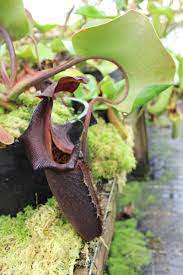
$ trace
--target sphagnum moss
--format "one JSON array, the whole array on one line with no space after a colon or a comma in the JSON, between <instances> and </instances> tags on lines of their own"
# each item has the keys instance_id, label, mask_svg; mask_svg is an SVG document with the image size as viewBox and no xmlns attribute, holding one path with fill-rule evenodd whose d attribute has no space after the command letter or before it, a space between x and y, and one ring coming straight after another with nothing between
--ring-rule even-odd
<instances>
[{"instance_id":1,"label":"sphagnum moss","mask_svg":"<svg viewBox=\"0 0 183 275\"><path fill-rule=\"evenodd\" d=\"M132 145L127 142L129 141L124 141L116 129L113 125L109 123L105 123L103 119L99 118L98 123L90 128L89 133L89 137L88 142L91 161L92 170L94 177L98 179L101 178L109 179L115 177L119 175L124 171L129 172L135 167L136 163L133 153Z\"/></svg>"},{"instance_id":2,"label":"sphagnum moss","mask_svg":"<svg viewBox=\"0 0 183 275\"><path fill-rule=\"evenodd\" d=\"M70 224L64 221L57 206L57 204L53 198L48 203L34 210L30 207L26 208L24 212L18 214L16 218L13 218L1 216L0 219L0 268L1 274L6 274L8 275L13 274L17 275L22 274L26 275L33 274L45 275L46 274L55 274L64 275L73 274L73 269L82 247L82 241Z\"/></svg>"},{"instance_id":3,"label":"sphagnum moss","mask_svg":"<svg viewBox=\"0 0 183 275\"><path fill-rule=\"evenodd\" d=\"M8 113L2 114L0 112L0 125L6 129L14 138L18 138L25 130L28 126L32 116L33 111L39 102L40 100L33 95L27 93L23 93L18 97L17 101L19 104L23 104L23 106L17 107L17 109L12 111ZM60 100L59 99L54 102L54 103L52 115L52 119L54 123L60 123L62 124L74 118L74 116L72 113L72 109L66 107L62 105L61 104Z\"/></svg>"}]
</instances>

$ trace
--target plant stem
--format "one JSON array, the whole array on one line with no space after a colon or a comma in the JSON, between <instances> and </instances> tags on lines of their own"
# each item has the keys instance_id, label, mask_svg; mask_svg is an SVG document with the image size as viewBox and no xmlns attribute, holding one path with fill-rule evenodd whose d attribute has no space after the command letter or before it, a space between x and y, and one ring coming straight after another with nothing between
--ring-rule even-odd
<instances>
[{"instance_id":1,"label":"plant stem","mask_svg":"<svg viewBox=\"0 0 183 275\"><path fill-rule=\"evenodd\" d=\"M128 77L126 73L120 65L114 61L110 59L106 59L101 57L75 57L70 60L64 62L57 66L53 68L42 71L36 72L34 75L26 77L19 82L15 84L15 86L11 89L7 98L9 100L10 100L14 101L17 97L18 96L27 89L44 80L58 73L67 69L84 61L91 59L102 59L107 60L113 63L118 66L118 67L122 73L126 81L126 89L123 95L119 99L114 102L108 101L109 104L118 104L122 102L126 97L128 94L129 84Z\"/></svg>"},{"instance_id":2,"label":"plant stem","mask_svg":"<svg viewBox=\"0 0 183 275\"><path fill-rule=\"evenodd\" d=\"M5 63L4 63L2 59L0 62L0 75L2 79L3 83L6 87L8 87L10 83L10 80L7 72Z\"/></svg>"},{"instance_id":3,"label":"plant stem","mask_svg":"<svg viewBox=\"0 0 183 275\"><path fill-rule=\"evenodd\" d=\"M65 61L65 62L53 68L42 71L36 72L34 75L28 76L23 79L17 83L16 84L10 91L9 96L8 94L8 99L14 101L24 90L29 88L34 85L41 82L50 77L75 65L85 60L86 60L86 58L76 57L69 61Z\"/></svg>"},{"instance_id":4,"label":"plant stem","mask_svg":"<svg viewBox=\"0 0 183 275\"><path fill-rule=\"evenodd\" d=\"M113 124L116 129L117 129L119 133L122 138L122 139L126 140L128 138L128 134L124 124L118 117L115 113L115 112L112 107L109 107L108 110L107 115L110 122L111 123Z\"/></svg>"},{"instance_id":5,"label":"plant stem","mask_svg":"<svg viewBox=\"0 0 183 275\"><path fill-rule=\"evenodd\" d=\"M66 32L68 26L67 25L71 15L74 10L75 6L74 4L68 12L67 12L64 24L63 29L64 32Z\"/></svg>"},{"instance_id":6,"label":"plant stem","mask_svg":"<svg viewBox=\"0 0 183 275\"><path fill-rule=\"evenodd\" d=\"M38 48L37 43L37 41L34 35L35 34L33 34L29 36L31 39L34 45L36 57L37 59L38 67L41 68L41 64L39 56Z\"/></svg>"},{"instance_id":7,"label":"plant stem","mask_svg":"<svg viewBox=\"0 0 183 275\"><path fill-rule=\"evenodd\" d=\"M16 79L17 71L17 66L15 50L13 44L13 43L10 36L6 30L1 26L0 27L0 34L3 38L7 46L9 52L11 64L11 75L9 81L9 85L11 88L14 84Z\"/></svg>"}]
</instances>

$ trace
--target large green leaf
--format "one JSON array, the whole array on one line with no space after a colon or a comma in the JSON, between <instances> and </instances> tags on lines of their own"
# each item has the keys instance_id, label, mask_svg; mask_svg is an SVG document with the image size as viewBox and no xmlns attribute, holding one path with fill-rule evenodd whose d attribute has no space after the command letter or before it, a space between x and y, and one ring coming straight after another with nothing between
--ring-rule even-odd
<instances>
[{"instance_id":1,"label":"large green leaf","mask_svg":"<svg viewBox=\"0 0 183 275\"><path fill-rule=\"evenodd\" d=\"M150 22L146 17L135 11L129 11L124 15L104 24L84 29L74 35L72 41L73 41L73 45L77 54L83 56L90 58L98 56L98 57L112 60L122 66L129 79L129 92L127 97L121 105L122 110L128 113L132 111L135 100L142 94L144 97L140 100L140 104L143 104L143 98L145 104L147 99L147 94L151 91L150 87L154 85L167 85L172 83L175 71L175 65L173 60L169 53L165 49L158 38ZM156 89L154 89L154 96L158 95Z\"/></svg>"},{"instance_id":2,"label":"large green leaf","mask_svg":"<svg viewBox=\"0 0 183 275\"><path fill-rule=\"evenodd\" d=\"M0 0L0 26L2 26L8 31L10 35L13 40L17 40L25 36L29 31L29 25L25 12L23 5L22 0Z\"/></svg>"}]
</instances>

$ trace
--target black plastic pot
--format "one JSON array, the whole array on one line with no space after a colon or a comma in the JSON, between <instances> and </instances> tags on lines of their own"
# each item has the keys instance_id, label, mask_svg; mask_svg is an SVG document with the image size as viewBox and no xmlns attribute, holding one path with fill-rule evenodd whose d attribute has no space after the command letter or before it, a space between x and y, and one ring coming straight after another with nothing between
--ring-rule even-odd
<instances>
[{"instance_id":1,"label":"black plastic pot","mask_svg":"<svg viewBox=\"0 0 183 275\"><path fill-rule=\"evenodd\" d=\"M47 198L51 196L51 192L49 187L45 176L43 171L33 171L30 163L26 156L25 150L22 144L18 141L13 144L2 149L0 149L0 213L5 215L9 214L14 215L28 205L36 206L37 203L43 203L47 201Z\"/></svg>"}]
</instances>

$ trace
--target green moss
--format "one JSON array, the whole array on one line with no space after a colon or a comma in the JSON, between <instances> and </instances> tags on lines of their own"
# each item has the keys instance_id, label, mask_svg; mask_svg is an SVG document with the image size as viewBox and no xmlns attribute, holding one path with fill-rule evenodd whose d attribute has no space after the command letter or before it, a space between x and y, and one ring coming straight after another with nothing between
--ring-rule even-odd
<instances>
[{"instance_id":1,"label":"green moss","mask_svg":"<svg viewBox=\"0 0 183 275\"><path fill-rule=\"evenodd\" d=\"M23 242L28 236L28 230L25 225L26 220L31 217L34 212L34 211L31 206L27 206L24 210L24 212L21 212L17 214L17 217L4 216L0 216L0 234L1 238L5 239L10 236L15 239L16 239L17 242Z\"/></svg>"},{"instance_id":2,"label":"green moss","mask_svg":"<svg viewBox=\"0 0 183 275\"><path fill-rule=\"evenodd\" d=\"M2 113L3 115L5 111L4 108L0 107L0 116Z\"/></svg>"},{"instance_id":3,"label":"green moss","mask_svg":"<svg viewBox=\"0 0 183 275\"><path fill-rule=\"evenodd\" d=\"M88 142L91 161L93 174L95 178L104 178L109 179L117 176L124 171L129 172L135 167L135 160L132 147L126 142L122 139L115 127L109 123L105 123L103 119L99 118L98 123L90 128Z\"/></svg>"},{"instance_id":4,"label":"green moss","mask_svg":"<svg viewBox=\"0 0 183 275\"><path fill-rule=\"evenodd\" d=\"M20 107L16 109L18 110L11 111L10 113L0 115L0 125L2 125L10 134L16 138L18 138L24 131L27 127L31 118L32 112L32 110L28 108L24 107Z\"/></svg>"},{"instance_id":5,"label":"green moss","mask_svg":"<svg viewBox=\"0 0 183 275\"><path fill-rule=\"evenodd\" d=\"M72 109L70 108L68 108L62 105L60 99L58 99L54 101L54 102L52 114L52 118L53 122L62 124L72 119L73 119ZM37 106L40 101L40 99L36 97L35 97L34 93L30 93L25 92L27 93L23 93L18 97L17 102L17 103L23 105L32 109L32 110Z\"/></svg>"},{"instance_id":6,"label":"green moss","mask_svg":"<svg viewBox=\"0 0 183 275\"><path fill-rule=\"evenodd\" d=\"M17 99L16 102L21 105L23 105L29 107L35 108L36 106L40 101L40 100L37 96L36 98L34 94L29 92L25 92L25 93L20 94Z\"/></svg>"},{"instance_id":7,"label":"green moss","mask_svg":"<svg viewBox=\"0 0 183 275\"><path fill-rule=\"evenodd\" d=\"M109 274L112 275L126 274L131 275L139 274L142 268L148 264L149 264L151 258L151 254L149 250L146 246L145 236L140 232L136 229L137 225L137 221L134 219L123 221L117 221L115 225L115 233L113 241L111 247L110 257L108 263Z\"/></svg>"},{"instance_id":8,"label":"green moss","mask_svg":"<svg viewBox=\"0 0 183 275\"><path fill-rule=\"evenodd\" d=\"M60 99L58 99L54 101L53 109L52 114L52 121L55 123L62 124L74 119L75 116L72 113L72 108L68 108L63 105L61 105Z\"/></svg>"},{"instance_id":9,"label":"green moss","mask_svg":"<svg viewBox=\"0 0 183 275\"><path fill-rule=\"evenodd\" d=\"M17 107L17 109L8 113L4 114L0 114L0 125L2 125L14 138L18 138L26 129L28 126L32 116L33 111L39 102L40 100L30 93L23 93L18 97L17 102L18 104L22 104L24 106ZM52 115L52 118L53 122L62 124L72 119L73 119L72 109L66 107L62 105L59 99L57 99L54 103Z\"/></svg>"},{"instance_id":10,"label":"green moss","mask_svg":"<svg viewBox=\"0 0 183 275\"><path fill-rule=\"evenodd\" d=\"M35 210L28 206L23 212L18 214L16 218L1 216L0 219L0 269L2 274L37 274L41 275L48 274L57 274L62 275L69 274L73 274L74 266L82 247L82 240L76 233L70 224L66 222L64 218L61 215L56 202L54 199L50 199L47 204L44 205Z\"/></svg>"},{"instance_id":11,"label":"green moss","mask_svg":"<svg viewBox=\"0 0 183 275\"><path fill-rule=\"evenodd\" d=\"M137 228L137 218L132 218L127 220L116 221L115 226L115 232L111 247L110 254L107 265L108 269L108 275L115 275L122 274L135 275L140 274L144 266L146 266L150 263L151 259L151 252L149 248L147 248L147 243L148 241L143 233L139 232ZM120 196L118 200L118 213L123 210L125 206L127 206L132 203L135 208L134 213L135 217L138 212L139 212L138 205L141 200L142 200L144 187L143 182L132 181L126 184L123 191L123 195Z\"/></svg>"},{"instance_id":12,"label":"green moss","mask_svg":"<svg viewBox=\"0 0 183 275\"><path fill-rule=\"evenodd\" d=\"M133 203L133 204L135 208L134 210L136 215L140 214L139 213L139 204L141 204L143 194L144 190L144 182L134 181L130 182L129 182L124 186L123 191L123 195L119 195L118 200L117 208L118 210L119 211L129 204ZM144 200L143 203L145 203Z\"/></svg>"}]
</instances>

